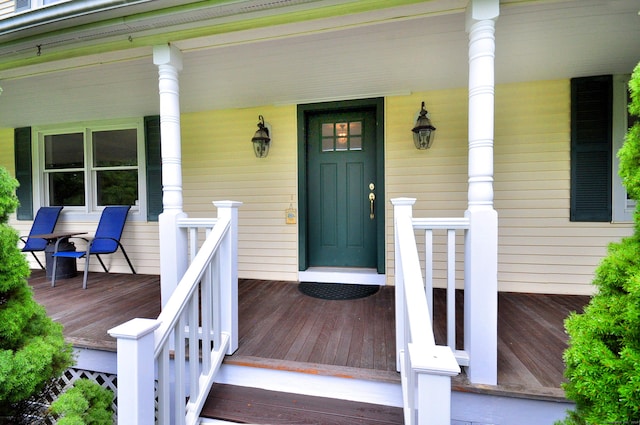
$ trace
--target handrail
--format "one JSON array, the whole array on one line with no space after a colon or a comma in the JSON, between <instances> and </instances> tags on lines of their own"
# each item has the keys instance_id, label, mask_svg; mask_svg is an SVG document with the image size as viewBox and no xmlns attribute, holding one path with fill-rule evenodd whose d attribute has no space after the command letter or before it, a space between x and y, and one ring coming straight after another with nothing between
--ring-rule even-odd
<instances>
[{"instance_id":1,"label":"handrail","mask_svg":"<svg viewBox=\"0 0 640 425\"><path fill-rule=\"evenodd\" d=\"M203 405L210 390L216 372L222 362L229 343L229 335L221 330L221 305L219 268L221 267L218 254L230 231L230 221L227 217L218 220L213 230L205 241L172 295L158 317L160 325L154 332L154 357L158 365L158 424L171 423L171 417L184 418L187 425L196 424ZM171 398L171 383L170 365L173 360L174 365L173 380L174 394ZM200 358L200 363L193 360ZM170 407L174 405L175 413Z\"/></svg>"},{"instance_id":2,"label":"handrail","mask_svg":"<svg viewBox=\"0 0 640 425\"><path fill-rule=\"evenodd\" d=\"M203 227L207 236L200 248L192 241L191 254L195 254L187 270L166 303L157 319L134 319L110 330L109 334L118 339L118 419L125 424L195 425L199 422L199 416L225 355L233 353L237 348L237 209L241 203L232 201L221 201L215 204L218 208L218 219L180 219L175 231L186 229L197 234Z\"/></svg>"},{"instance_id":3,"label":"handrail","mask_svg":"<svg viewBox=\"0 0 640 425\"><path fill-rule=\"evenodd\" d=\"M396 320L396 341L398 353L398 364L401 377L404 406L405 424L410 425L418 424L425 425L450 423L451 377L460 373L460 368L450 347L436 345L433 330L432 321L423 282L413 223L411 215L410 200L400 199L394 201L395 258Z\"/></svg>"}]
</instances>

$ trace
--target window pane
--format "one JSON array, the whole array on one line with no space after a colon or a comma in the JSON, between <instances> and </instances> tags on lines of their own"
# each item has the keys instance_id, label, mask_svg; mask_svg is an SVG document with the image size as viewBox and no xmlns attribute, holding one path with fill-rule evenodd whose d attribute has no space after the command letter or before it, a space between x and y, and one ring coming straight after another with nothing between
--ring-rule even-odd
<instances>
[{"instance_id":1,"label":"window pane","mask_svg":"<svg viewBox=\"0 0 640 425\"><path fill-rule=\"evenodd\" d=\"M322 151L325 152L333 151L334 149L334 141L333 137L327 137L322 139Z\"/></svg>"},{"instance_id":2,"label":"window pane","mask_svg":"<svg viewBox=\"0 0 640 425\"><path fill-rule=\"evenodd\" d=\"M72 133L70 134L64 134L48 135L44 137L45 161L45 169L80 168L84 167L84 140L83 133ZM54 204L57 205L64 205L62 204Z\"/></svg>"},{"instance_id":3,"label":"window pane","mask_svg":"<svg viewBox=\"0 0 640 425\"><path fill-rule=\"evenodd\" d=\"M348 138L346 137L340 137L336 139L336 151L346 151L347 149L347 144Z\"/></svg>"},{"instance_id":4,"label":"window pane","mask_svg":"<svg viewBox=\"0 0 640 425\"><path fill-rule=\"evenodd\" d=\"M137 170L114 170L112 171L99 171L96 173L97 185L97 206L114 205L134 205L138 198L138 174Z\"/></svg>"},{"instance_id":5,"label":"window pane","mask_svg":"<svg viewBox=\"0 0 640 425\"><path fill-rule=\"evenodd\" d=\"M362 131L362 124L359 120L355 122L350 122L349 125L349 129L350 135L354 136L355 135L361 135Z\"/></svg>"},{"instance_id":6,"label":"window pane","mask_svg":"<svg viewBox=\"0 0 640 425\"><path fill-rule=\"evenodd\" d=\"M137 129L126 129L124 130L96 131L92 133L94 162L94 167L132 166L137 165Z\"/></svg>"},{"instance_id":7,"label":"window pane","mask_svg":"<svg viewBox=\"0 0 640 425\"><path fill-rule=\"evenodd\" d=\"M359 136L355 136L357 137L352 136L351 138L350 136L350 150L362 150L362 138Z\"/></svg>"},{"instance_id":8,"label":"window pane","mask_svg":"<svg viewBox=\"0 0 640 425\"><path fill-rule=\"evenodd\" d=\"M332 137L334 136L333 129L333 123L326 123L322 124L322 136L325 137Z\"/></svg>"},{"instance_id":9,"label":"window pane","mask_svg":"<svg viewBox=\"0 0 640 425\"><path fill-rule=\"evenodd\" d=\"M55 173L49 173L49 205L72 206L85 206L84 172L57 172Z\"/></svg>"}]
</instances>

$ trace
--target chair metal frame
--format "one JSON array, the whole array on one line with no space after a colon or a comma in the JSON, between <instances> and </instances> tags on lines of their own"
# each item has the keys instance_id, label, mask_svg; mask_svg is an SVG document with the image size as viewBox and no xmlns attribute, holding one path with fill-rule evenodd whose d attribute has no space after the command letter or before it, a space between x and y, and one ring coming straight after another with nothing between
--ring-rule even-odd
<instances>
[{"instance_id":1,"label":"chair metal frame","mask_svg":"<svg viewBox=\"0 0 640 425\"><path fill-rule=\"evenodd\" d=\"M58 252L58 247L61 241L69 239L70 238L63 238L56 241L55 249L53 254L52 287L55 287L55 279L57 263L57 258L61 257L78 259L85 256L85 261L83 281L83 289L87 289L87 282L90 258L91 255L95 255L105 272L109 272L100 256L102 254L113 254L120 248L133 274L137 274L120 240L123 232L130 206L106 206L102 212L95 235L92 239L76 236L72 238L84 239L87 243L86 251L64 251Z\"/></svg>"},{"instance_id":2,"label":"chair metal frame","mask_svg":"<svg viewBox=\"0 0 640 425\"><path fill-rule=\"evenodd\" d=\"M47 239L34 238L30 235L48 234L53 232L61 213L63 206L50 206L39 208L38 212L37 212L28 236L20 236L20 240L24 243L24 247L22 248L22 252L30 252L38 263L42 270L45 270L45 267L36 255L35 252L45 251L48 243Z\"/></svg>"}]
</instances>

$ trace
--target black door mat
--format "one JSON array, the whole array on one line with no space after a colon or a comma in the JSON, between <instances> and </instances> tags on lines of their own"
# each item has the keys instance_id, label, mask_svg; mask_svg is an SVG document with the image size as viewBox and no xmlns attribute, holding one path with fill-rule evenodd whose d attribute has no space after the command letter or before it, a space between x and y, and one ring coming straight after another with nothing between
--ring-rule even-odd
<instances>
[{"instance_id":1,"label":"black door mat","mask_svg":"<svg viewBox=\"0 0 640 425\"><path fill-rule=\"evenodd\" d=\"M336 283L300 282L298 288L301 293L316 298L328 300L350 300L367 297L378 292L380 287L379 285L342 284Z\"/></svg>"}]
</instances>

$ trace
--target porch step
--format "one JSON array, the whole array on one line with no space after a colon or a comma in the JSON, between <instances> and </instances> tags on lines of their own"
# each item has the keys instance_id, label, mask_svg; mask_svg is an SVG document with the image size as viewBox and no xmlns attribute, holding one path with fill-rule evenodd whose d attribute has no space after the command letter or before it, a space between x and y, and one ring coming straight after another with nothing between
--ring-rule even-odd
<instances>
[{"instance_id":1,"label":"porch step","mask_svg":"<svg viewBox=\"0 0 640 425\"><path fill-rule=\"evenodd\" d=\"M215 383L200 416L206 418L241 423L264 424L287 424L348 425L358 424L365 425L404 424L402 408L366 403L349 401L331 398L309 396L297 394Z\"/></svg>"}]
</instances>

